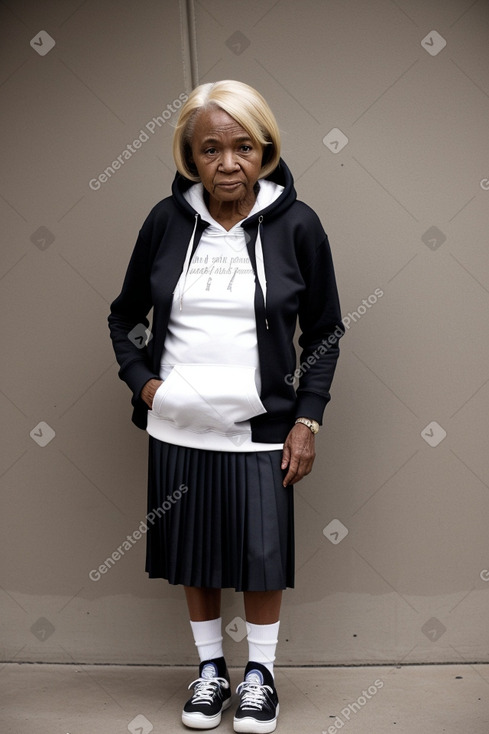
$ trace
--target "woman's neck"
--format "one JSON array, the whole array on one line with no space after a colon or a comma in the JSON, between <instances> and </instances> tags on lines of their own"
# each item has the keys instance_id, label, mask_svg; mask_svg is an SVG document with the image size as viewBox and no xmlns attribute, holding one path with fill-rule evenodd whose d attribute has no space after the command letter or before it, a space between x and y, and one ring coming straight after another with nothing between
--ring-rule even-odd
<instances>
[{"instance_id":1,"label":"woman's neck","mask_svg":"<svg viewBox=\"0 0 489 734\"><path fill-rule=\"evenodd\" d=\"M213 219L223 226L227 230L231 229L235 224L248 216L256 202L257 191L255 187L250 196L242 200L232 201L219 201L210 196L208 192L204 189L204 199L208 209Z\"/></svg>"}]
</instances>

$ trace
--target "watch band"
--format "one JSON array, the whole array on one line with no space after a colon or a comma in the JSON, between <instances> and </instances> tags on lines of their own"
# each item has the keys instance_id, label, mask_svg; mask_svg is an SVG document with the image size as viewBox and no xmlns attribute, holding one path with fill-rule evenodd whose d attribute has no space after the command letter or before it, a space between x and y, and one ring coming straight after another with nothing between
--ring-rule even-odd
<instances>
[{"instance_id":1,"label":"watch band","mask_svg":"<svg viewBox=\"0 0 489 734\"><path fill-rule=\"evenodd\" d=\"M319 431L319 424L317 421L303 417L300 417L295 420L295 424L300 423L304 424L305 426L309 428L314 435L316 435Z\"/></svg>"}]
</instances>

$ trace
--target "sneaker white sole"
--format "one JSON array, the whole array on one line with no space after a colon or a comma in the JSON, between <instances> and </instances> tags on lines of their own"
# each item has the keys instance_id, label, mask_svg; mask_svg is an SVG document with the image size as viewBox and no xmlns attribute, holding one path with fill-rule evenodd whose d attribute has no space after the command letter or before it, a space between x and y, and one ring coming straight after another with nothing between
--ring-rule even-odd
<instances>
[{"instance_id":1,"label":"sneaker white sole","mask_svg":"<svg viewBox=\"0 0 489 734\"><path fill-rule=\"evenodd\" d=\"M231 706L231 698L228 698L223 704L221 711L213 716L206 716L199 712L191 713L183 711L182 714L182 723L190 728L202 730L216 728L221 722L222 712Z\"/></svg>"},{"instance_id":2,"label":"sneaker white sole","mask_svg":"<svg viewBox=\"0 0 489 734\"><path fill-rule=\"evenodd\" d=\"M259 721L251 717L237 718L235 716L233 723L234 731L243 734L269 734L275 731L277 725L277 721L279 713L279 704L277 704L275 719L268 721Z\"/></svg>"}]
</instances>

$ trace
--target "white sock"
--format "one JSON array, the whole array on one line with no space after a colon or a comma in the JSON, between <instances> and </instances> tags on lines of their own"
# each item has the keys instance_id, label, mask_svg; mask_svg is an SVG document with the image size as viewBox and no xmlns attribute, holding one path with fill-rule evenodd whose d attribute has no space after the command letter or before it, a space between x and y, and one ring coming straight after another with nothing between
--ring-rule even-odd
<instances>
[{"instance_id":1,"label":"white sock","mask_svg":"<svg viewBox=\"0 0 489 734\"><path fill-rule=\"evenodd\" d=\"M258 662L265 666L273 676L273 663L275 659L276 646L277 646L280 621L275 623L266 625L258 625L247 622L248 635L247 636L249 651L249 661Z\"/></svg>"},{"instance_id":2,"label":"white sock","mask_svg":"<svg viewBox=\"0 0 489 734\"><path fill-rule=\"evenodd\" d=\"M223 657L223 649L222 642L223 640L221 628L222 624L222 617L216 619L207 621L194 621L190 620L190 623L200 659L200 662Z\"/></svg>"}]
</instances>

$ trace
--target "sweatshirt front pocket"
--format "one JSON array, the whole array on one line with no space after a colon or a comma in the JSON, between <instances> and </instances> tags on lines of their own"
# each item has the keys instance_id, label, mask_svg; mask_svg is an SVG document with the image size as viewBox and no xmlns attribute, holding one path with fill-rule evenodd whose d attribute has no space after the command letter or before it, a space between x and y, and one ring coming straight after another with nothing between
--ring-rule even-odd
<instances>
[{"instance_id":1,"label":"sweatshirt front pocket","mask_svg":"<svg viewBox=\"0 0 489 734\"><path fill-rule=\"evenodd\" d=\"M222 364L177 364L155 393L152 412L161 419L169 421L179 428L189 428L197 431L214 430L226 433L235 424L266 412L256 388L255 379L255 369L251 367Z\"/></svg>"}]
</instances>

